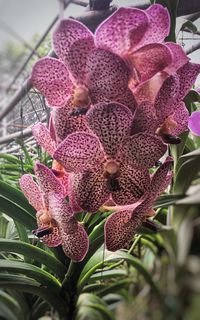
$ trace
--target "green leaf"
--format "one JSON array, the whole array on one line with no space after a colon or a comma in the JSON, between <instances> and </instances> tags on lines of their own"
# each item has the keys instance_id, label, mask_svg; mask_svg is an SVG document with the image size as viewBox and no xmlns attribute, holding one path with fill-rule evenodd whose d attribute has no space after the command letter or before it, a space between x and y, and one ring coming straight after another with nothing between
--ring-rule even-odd
<instances>
[{"instance_id":1,"label":"green leaf","mask_svg":"<svg viewBox=\"0 0 200 320\"><path fill-rule=\"evenodd\" d=\"M188 30L195 34L198 30L196 26L193 22L189 20L184 20L186 21L182 24L181 29L181 31Z\"/></svg>"},{"instance_id":2,"label":"green leaf","mask_svg":"<svg viewBox=\"0 0 200 320\"><path fill-rule=\"evenodd\" d=\"M141 261L138 259L127 253L123 251L117 251L113 253L106 250L104 256L104 261L103 258L103 254L102 250L98 250L95 254L85 265L79 277L77 286L80 291L88 281L92 275L96 270L104 265L108 262L113 262L118 261L122 259L130 263L145 279L152 289L152 290L156 295L163 307L163 300L160 292L158 288L152 279L152 277L148 272L143 266Z\"/></svg>"},{"instance_id":3,"label":"green leaf","mask_svg":"<svg viewBox=\"0 0 200 320\"><path fill-rule=\"evenodd\" d=\"M57 310L60 316L60 320L65 320L66 318L66 311L68 307L67 305L59 293L57 294L48 287L45 286L30 278L19 275L6 274L5 275L0 274L0 287L9 290L9 289L30 293L40 297L47 302L48 302L49 305Z\"/></svg>"},{"instance_id":4,"label":"green leaf","mask_svg":"<svg viewBox=\"0 0 200 320\"><path fill-rule=\"evenodd\" d=\"M8 162L19 164L20 162L20 161L16 156L8 154L2 153L0 153L0 159L6 160Z\"/></svg>"},{"instance_id":5,"label":"green leaf","mask_svg":"<svg viewBox=\"0 0 200 320\"><path fill-rule=\"evenodd\" d=\"M12 252L24 255L24 256L35 260L46 266L56 274L62 280L66 272L67 271L65 266L58 260L56 258L45 251L37 247L30 244L19 241L12 240L0 239L0 251L5 252Z\"/></svg>"},{"instance_id":6,"label":"green leaf","mask_svg":"<svg viewBox=\"0 0 200 320\"><path fill-rule=\"evenodd\" d=\"M2 196L14 202L20 206L27 211L34 217L35 217L35 209L31 206L26 198L22 192L16 188L13 187L6 183L7 182L0 181L0 196Z\"/></svg>"},{"instance_id":7,"label":"green leaf","mask_svg":"<svg viewBox=\"0 0 200 320\"><path fill-rule=\"evenodd\" d=\"M2 196L0 196L0 211L1 211L9 216L21 224L25 226L30 230L34 229L37 227L36 218L24 209L15 203L6 198Z\"/></svg>"},{"instance_id":8,"label":"green leaf","mask_svg":"<svg viewBox=\"0 0 200 320\"><path fill-rule=\"evenodd\" d=\"M5 319L13 320L24 319L23 313L22 312L20 306L15 299L5 292L1 290L0 291L0 317L4 318Z\"/></svg>"}]
</instances>

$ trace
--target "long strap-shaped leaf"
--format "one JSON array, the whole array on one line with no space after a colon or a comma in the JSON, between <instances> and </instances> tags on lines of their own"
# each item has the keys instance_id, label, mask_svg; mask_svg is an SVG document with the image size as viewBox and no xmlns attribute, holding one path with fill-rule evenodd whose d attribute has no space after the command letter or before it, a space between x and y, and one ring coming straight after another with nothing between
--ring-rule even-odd
<instances>
[{"instance_id":1,"label":"long strap-shaped leaf","mask_svg":"<svg viewBox=\"0 0 200 320\"><path fill-rule=\"evenodd\" d=\"M58 312L60 316L60 320L62 320L66 319L67 307L68 307L66 303L63 299L63 298L58 295L60 294L56 294L51 290L50 289L40 285L38 282L30 278L22 276L17 275L7 274L4 275L0 274L0 287L6 289L10 289L18 291L26 292L31 293L42 298L44 300L49 303L50 306L54 308Z\"/></svg>"},{"instance_id":2,"label":"long strap-shaped leaf","mask_svg":"<svg viewBox=\"0 0 200 320\"><path fill-rule=\"evenodd\" d=\"M61 285L60 283L54 276L47 272L33 265L22 262L17 261L3 260L3 258L0 262L0 272L4 271L19 274L23 274L27 276L32 278L37 281L43 286L49 288L49 291L50 290L56 294L59 294Z\"/></svg>"},{"instance_id":3,"label":"long strap-shaped leaf","mask_svg":"<svg viewBox=\"0 0 200 320\"><path fill-rule=\"evenodd\" d=\"M30 213L21 207L16 203L13 202L7 198L0 196L0 211L6 214L12 218L17 221L21 224L25 226L30 230L34 229L37 227L36 220Z\"/></svg>"},{"instance_id":4,"label":"long strap-shaped leaf","mask_svg":"<svg viewBox=\"0 0 200 320\"><path fill-rule=\"evenodd\" d=\"M159 301L162 305L164 308L163 299L161 293L159 289L153 281L151 276L146 269L145 269L140 260L125 252L120 250L113 253L106 251L104 261L102 255L102 250L99 250L87 263L83 269L78 280L78 285L77 283L78 290L81 290L95 271L96 270L106 263L118 260L123 259L133 265L138 272L142 275L150 286L157 297Z\"/></svg>"},{"instance_id":5,"label":"long strap-shaped leaf","mask_svg":"<svg viewBox=\"0 0 200 320\"><path fill-rule=\"evenodd\" d=\"M17 204L25 210L29 212L29 214L35 217L35 210L29 203L22 192L16 188L15 188L11 186L5 182L0 180L0 195L4 197Z\"/></svg>"},{"instance_id":6,"label":"long strap-shaped leaf","mask_svg":"<svg viewBox=\"0 0 200 320\"><path fill-rule=\"evenodd\" d=\"M12 252L24 255L25 256L35 260L43 264L49 268L51 270L62 280L67 270L63 264L53 256L48 253L45 251L37 247L27 243L19 241L14 240L0 239L0 251L8 252Z\"/></svg>"}]
</instances>

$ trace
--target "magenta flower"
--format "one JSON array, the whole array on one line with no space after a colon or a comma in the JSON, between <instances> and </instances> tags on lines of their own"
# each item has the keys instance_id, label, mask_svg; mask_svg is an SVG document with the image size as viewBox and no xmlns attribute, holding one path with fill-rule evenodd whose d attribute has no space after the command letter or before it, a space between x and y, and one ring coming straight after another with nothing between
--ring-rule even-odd
<instances>
[{"instance_id":1,"label":"magenta flower","mask_svg":"<svg viewBox=\"0 0 200 320\"><path fill-rule=\"evenodd\" d=\"M133 205L128 208L124 207L120 208L116 208L116 212L111 215L107 220L104 229L105 237L105 241L107 249L111 251L115 251L122 248L130 242L138 228L141 226L143 221L145 221L148 215L148 212L151 212L153 204L161 192L163 192L170 183L172 175L169 171L172 160L169 156L165 162L156 172L151 179L148 189L143 197L142 201Z\"/></svg>"},{"instance_id":2,"label":"magenta flower","mask_svg":"<svg viewBox=\"0 0 200 320\"><path fill-rule=\"evenodd\" d=\"M134 111L136 104L134 97L128 86L132 87L147 80L157 73L165 69L172 61L173 54L169 46L162 43L169 32L169 15L166 9L161 6L156 4L151 6L146 11L130 8L120 8L111 16L99 26L94 36L88 28L79 22L69 19L61 20L53 34L53 43L54 49L59 59L47 57L40 59L33 68L31 79L33 84L45 97L49 106L55 107L54 115L55 121L60 129L58 134L59 138L61 133L61 140L69 133L80 129L80 122L77 118L73 119L70 114L75 115L84 114L90 105L100 102L115 101L124 104ZM63 113L65 115L64 119L65 125L62 125L63 117ZM81 122L84 127L84 116ZM63 110L58 110L57 106Z\"/></svg>"},{"instance_id":3,"label":"magenta flower","mask_svg":"<svg viewBox=\"0 0 200 320\"><path fill-rule=\"evenodd\" d=\"M82 209L94 212L112 196L113 201L120 205L130 204L140 199L149 187L150 179L148 168L152 167L159 158L163 155L166 150L166 146L162 143L160 139L152 135L145 133L130 136L131 128L134 124L134 118L132 112L126 107L117 103L99 103L93 107L88 111L86 116L88 124L93 133L77 132L69 135L58 147L54 154L54 158L65 167L66 171L74 173L71 176L71 184L72 198Z\"/></svg>"},{"instance_id":4,"label":"magenta flower","mask_svg":"<svg viewBox=\"0 0 200 320\"><path fill-rule=\"evenodd\" d=\"M194 111L189 118L188 125L188 127L193 134L199 136L200 136L200 111Z\"/></svg>"},{"instance_id":5,"label":"magenta flower","mask_svg":"<svg viewBox=\"0 0 200 320\"><path fill-rule=\"evenodd\" d=\"M185 57L185 53L181 50L179 46L175 44L170 44L174 51L177 50L177 62L168 69L173 72L170 76L166 73L162 73L157 75L136 89L134 94L138 103L138 107L135 115L138 124L133 132L147 131L159 135L167 143L179 143L180 139L176 136L187 130L189 114L187 109L183 101L184 98L195 83L196 78L200 72L200 64L189 63ZM178 61L178 54L179 53L180 58Z\"/></svg>"},{"instance_id":6,"label":"magenta flower","mask_svg":"<svg viewBox=\"0 0 200 320\"><path fill-rule=\"evenodd\" d=\"M61 244L65 254L74 261L82 261L86 254L88 249L88 237L82 225L77 222L72 211L72 210L65 200L65 191L63 186L57 177L53 173L52 171L42 164L36 162L35 169L37 184L33 179L31 175L27 174L23 175L20 180L20 186L22 190L32 206L36 209L37 213L36 213L38 228L32 232L40 238L48 247L55 247Z\"/></svg>"}]
</instances>

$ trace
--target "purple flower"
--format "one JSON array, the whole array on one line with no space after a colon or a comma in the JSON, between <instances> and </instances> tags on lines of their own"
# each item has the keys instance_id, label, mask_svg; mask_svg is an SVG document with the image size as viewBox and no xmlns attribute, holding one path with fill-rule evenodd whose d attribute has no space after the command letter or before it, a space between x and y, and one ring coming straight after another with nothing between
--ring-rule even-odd
<instances>
[{"instance_id":1,"label":"purple flower","mask_svg":"<svg viewBox=\"0 0 200 320\"><path fill-rule=\"evenodd\" d=\"M188 125L188 127L192 133L198 136L200 136L200 111L196 111L194 112L193 112L189 118Z\"/></svg>"},{"instance_id":2,"label":"purple flower","mask_svg":"<svg viewBox=\"0 0 200 320\"><path fill-rule=\"evenodd\" d=\"M77 222L74 216L74 214L70 206L65 202L65 190L62 184L52 171L42 164L40 163L36 163L35 168L35 172L37 184L33 179L31 175L27 174L23 175L20 180L20 186L22 190L32 206L36 209L37 213L36 213L38 228L32 232L40 238L48 247L55 247L61 244L65 254L74 261L82 261L87 252L89 243L87 234L82 225Z\"/></svg>"},{"instance_id":3,"label":"purple flower","mask_svg":"<svg viewBox=\"0 0 200 320\"><path fill-rule=\"evenodd\" d=\"M183 101L183 99L187 94L194 84L196 78L200 72L200 64L189 63L188 60L180 46L174 44L170 44L170 47L176 55L177 59L173 62L171 66L169 64L168 70L172 74L164 73L158 74L145 83L139 86L134 92L138 105L135 116L138 124L135 128L133 132L147 131L158 135L167 143L173 143L180 142L180 139L176 136L187 130L189 114L187 109Z\"/></svg>"},{"instance_id":4,"label":"purple flower","mask_svg":"<svg viewBox=\"0 0 200 320\"><path fill-rule=\"evenodd\" d=\"M114 213L107 219L104 230L105 234L105 241L107 249L111 251L115 251L122 248L130 242L138 228L142 225L142 222L146 220L149 212L151 212L153 204L161 192L165 190L170 183L172 175L169 171L172 161L172 160L169 156L165 162L156 172L151 179L148 189L140 202L128 207L116 208Z\"/></svg>"},{"instance_id":5,"label":"purple flower","mask_svg":"<svg viewBox=\"0 0 200 320\"><path fill-rule=\"evenodd\" d=\"M131 136L131 129L134 124L134 117L131 111L126 107L117 103L99 103L88 111L86 116L88 124L93 133L77 132L69 135L58 147L54 154L54 158L65 167L66 171L72 172L70 185L73 201L79 205L82 209L94 212L102 205L112 197L113 201L120 205L130 204L140 199L149 187L150 179L148 168L152 167L155 163L166 151L166 147L158 137L145 133L141 133Z\"/></svg>"}]
</instances>

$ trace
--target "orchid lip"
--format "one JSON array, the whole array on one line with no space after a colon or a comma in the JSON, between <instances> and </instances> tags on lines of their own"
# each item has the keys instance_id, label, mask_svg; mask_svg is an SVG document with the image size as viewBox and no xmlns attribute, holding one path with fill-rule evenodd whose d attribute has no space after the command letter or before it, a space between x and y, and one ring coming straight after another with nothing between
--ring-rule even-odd
<instances>
[{"instance_id":1,"label":"orchid lip","mask_svg":"<svg viewBox=\"0 0 200 320\"><path fill-rule=\"evenodd\" d=\"M44 236L49 235L52 233L53 229L51 226L47 226L45 227L41 227L37 229L33 230L32 229L32 233L36 236L40 238Z\"/></svg>"},{"instance_id":2,"label":"orchid lip","mask_svg":"<svg viewBox=\"0 0 200 320\"><path fill-rule=\"evenodd\" d=\"M181 139L180 137L175 136L168 134L162 134L161 137L165 143L172 144L180 144L182 140Z\"/></svg>"}]
</instances>

